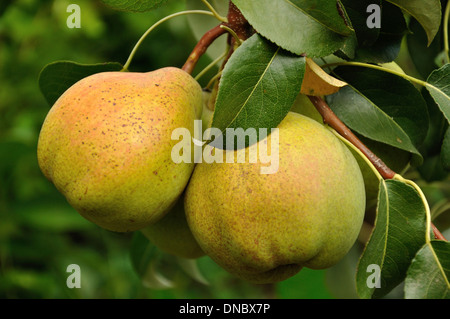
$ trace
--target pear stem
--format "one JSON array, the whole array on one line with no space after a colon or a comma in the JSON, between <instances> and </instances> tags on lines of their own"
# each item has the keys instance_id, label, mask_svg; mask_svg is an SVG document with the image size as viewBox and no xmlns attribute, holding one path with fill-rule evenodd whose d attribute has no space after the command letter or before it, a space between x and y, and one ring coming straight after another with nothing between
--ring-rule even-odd
<instances>
[{"instance_id":1,"label":"pear stem","mask_svg":"<svg viewBox=\"0 0 450 319\"><path fill-rule=\"evenodd\" d=\"M234 39L238 46L244 41L240 39L238 35L234 32L234 30L230 28L225 24L224 24L222 25L221 26L221 27L227 30L231 36L233 36Z\"/></svg>"},{"instance_id":2,"label":"pear stem","mask_svg":"<svg viewBox=\"0 0 450 319\"><path fill-rule=\"evenodd\" d=\"M334 63L331 63L325 64L320 67L324 68L328 68L338 66L353 66L364 67L382 71L385 72L393 74L403 78L413 83L415 83L422 86L428 87L429 83L426 82L403 73L393 70L381 66L368 63L356 62L338 62Z\"/></svg>"},{"instance_id":3,"label":"pear stem","mask_svg":"<svg viewBox=\"0 0 450 319\"><path fill-rule=\"evenodd\" d=\"M197 81L206 73L217 64L226 57L227 52L224 52L223 54L218 57L214 60L200 72L196 75L194 79Z\"/></svg>"},{"instance_id":4,"label":"pear stem","mask_svg":"<svg viewBox=\"0 0 450 319\"><path fill-rule=\"evenodd\" d=\"M222 17L215 9L207 0L201 0L208 8L213 14L216 18L217 19L222 22L227 22L227 18L226 17Z\"/></svg>"},{"instance_id":5,"label":"pear stem","mask_svg":"<svg viewBox=\"0 0 450 319\"><path fill-rule=\"evenodd\" d=\"M138 49L147 36L157 27L164 22L178 16L189 14L201 14L213 16L215 15L212 12L203 10L189 10L185 11L177 12L175 13L167 16L161 19L151 26L141 37L135 45L121 71L127 72L132 60Z\"/></svg>"}]
</instances>

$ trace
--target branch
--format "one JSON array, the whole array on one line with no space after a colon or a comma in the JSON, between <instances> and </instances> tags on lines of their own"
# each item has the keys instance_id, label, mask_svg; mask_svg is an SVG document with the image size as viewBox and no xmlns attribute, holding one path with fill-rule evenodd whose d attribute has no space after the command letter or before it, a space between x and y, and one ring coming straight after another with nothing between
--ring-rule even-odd
<instances>
[{"instance_id":1,"label":"branch","mask_svg":"<svg viewBox=\"0 0 450 319\"><path fill-rule=\"evenodd\" d=\"M204 34L196 45L183 66L182 69L188 73L191 74L201 56L205 53L207 49L213 42L216 39L223 34L227 32L226 30L221 27L222 23L221 23Z\"/></svg>"},{"instance_id":2,"label":"branch","mask_svg":"<svg viewBox=\"0 0 450 319\"><path fill-rule=\"evenodd\" d=\"M447 240L443 235L436 227L432 222L431 225L435 238L435 239L447 241Z\"/></svg>"},{"instance_id":3,"label":"branch","mask_svg":"<svg viewBox=\"0 0 450 319\"><path fill-rule=\"evenodd\" d=\"M378 157L366 146L361 142L358 138L336 115L322 98L315 96L308 96L311 101L317 110L321 115L325 124L327 124L361 151L370 161L384 179L392 179L396 174ZM447 240L431 221L431 226L436 239Z\"/></svg>"},{"instance_id":4,"label":"branch","mask_svg":"<svg viewBox=\"0 0 450 319\"><path fill-rule=\"evenodd\" d=\"M239 38L243 41L249 38L255 31L251 26L238 8L230 0L229 5L229 9L227 17L228 21L227 26L233 30Z\"/></svg>"},{"instance_id":5,"label":"branch","mask_svg":"<svg viewBox=\"0 0 450 319\"><path fill-rule=\"evenodd\" d=\"M227 22L223 22L205 33L196 45L183 66L182 69L188 73L191 74L201 56L205 53L208 47L221 35L228 32L227 29L231 29L241 41L245 40L255 32L238 8L230 1L229 4L229 9L227 17ZM228 40L232 48L233 48L237 40L230 36ZM228 27L223 29L224 26Z\"/></svg>"},{"instance_id":6,"label":"branch","mask_svg":"<svg viewBox=\"0 0 450 319\"><path fill-rule=\"evenodd\" d=\"M359 149L369 160L375 167L380 174L384 179L391 179L397 174L393 171L378 157L366 146L362 143L356 135L339 119L324 100L322 98L315 96L308 96L311 101L321 115L323 119L323 121L334 129L341 135Z\"/></svg>"}]
</instances>

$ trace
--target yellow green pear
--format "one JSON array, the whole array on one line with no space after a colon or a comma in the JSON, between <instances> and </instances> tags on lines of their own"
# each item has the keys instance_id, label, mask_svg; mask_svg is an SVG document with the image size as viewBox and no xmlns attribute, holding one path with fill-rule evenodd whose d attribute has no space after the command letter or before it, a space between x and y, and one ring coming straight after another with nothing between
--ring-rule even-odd
<instances>
[{"instance_id":1,"label":"yellow green pear","mask_svg":"<svg viewBox=\"0 0 450 319\"><path fill-rule=\"evenodd\" d=\"M357 162L345 145L332 133L321 124L300 114L290 112L278 127L278 144L273 133L261 141L246 148L244 154L234 151L237 160L233 163L204 162L197 164L186 191L185 208L188 223L193 234L203 251L224 269L238 277L251 282L264 284L282 281L294 275L304 267L320 269L332 266L344 257L356 240L361 227L365 211L365 192L363 178ZM263 164L260 154L256 162L239 162L239 156L248 156L261 147L270 150L270 157L275 159L274 153L278 153L278 169L271 174L261 174L261 167L274 164Z\"/></svg>"},{"instance_id":2,"label":"yellow green pear","mask_svg":"<svg viewBox=\"0 0 450 319\"><path fill-rule=\"evenodd\" d=\"M412 156L404 151L385 144L370 140L365 140L364 143L390 167L395 171L402 172L408 165ZM366 198L367 206L370 207L376 205L379 187L379 181L372 169L360 155L353 150L349 148L359 164L364 180L366 192ZM315 120L320 123L324 123L322 117L307 96L303 94L299 94L291 108L291 111L301 114ZM397 64L388 64L389 67L395 67Z\"/></svg>"},{"instance_id":3,"label":"yellow green pear","mask_svg":"<svg viewBox=\"0 0 450 319\"><path fill-rule=\"evenodd\" d=\"M171 139L172 131L177 128L187 128L193 133L195 119L201 118L202 92L200 85L185 71L174 67L167 67L150 72L107 72L91 75L74 84L57 100L47 115L40 132L37 152L39 165L43 173L66 198L69 203L85 218L106 229L119 232L135 231L157 221L171 208L182 193L194 168L192 163L174 163L171 157L172 147L178 142Z\"/></svg>"},{"instance_id":4,"label":"yellow green pear","mask_svg":"<svg viewBox=\"0 0 450 319\"><path fill-rule=\"evenodd\" d=\"M378 194L378 188L379 182L377 177L371 168L361 156L357 152L350 148L349 149L352 153L357 161L363 176L365 186L366 194L366 202L368 205L372 205L376 202ZM310 100L306 95L299 93L291 109L292 112L298 113L308 117L320 123L323 123L323 119L321 115L314 106Z\"/></svg>"},{"instance_id":5,"label":"yellow green pear","mask_svg":"<svg viewBox=\"0 0 450 319\"><path fill-rule=\"evenodd\" d=\"M159 221L140 230L153 244L163 251L172 255L184 258L193 259L198 258L204 255L204 253L193 236L191 231L187 223L184 208L184 201L182 195L174 207Z\"/></svg>"}]
</instances>

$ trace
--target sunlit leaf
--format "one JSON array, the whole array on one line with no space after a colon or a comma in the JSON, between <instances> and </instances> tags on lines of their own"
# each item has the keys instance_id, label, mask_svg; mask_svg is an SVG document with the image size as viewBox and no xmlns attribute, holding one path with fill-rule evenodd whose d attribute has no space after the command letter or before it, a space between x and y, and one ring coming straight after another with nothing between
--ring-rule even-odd
<instances>
[{"instance_id":1,"label":"sunlit leaf","mask_svg":"<svg viewBox=\"0 0 450 319\"><path fill-rule=\"evenodd\" d=\"M241 45L233 54L224 69L220 83L213 119L211 126L222 131L225 136L227 128L255 129L259 137L259 128L275 128L284 118L290 109L301 88L305 67L305 58L294 55L269 42L257 34L255 34Z\"/></svg>"},{"instance_id":2,"label":"sunlit leaf","mask_svg":"<svg viewBox=\"0 0 450 319\"><path fill-rule=\"evenodd\" d=\"M352 30L346 25L345 20L340 14L336 6L336 2L327 0L314 1L308 0L296 0L292 1L284 0L234 0L233 2L240 10L244 16L249 22L260 34L281 47L296 54L305 54L310 57L320 57L328 55L339 49L345 43L346 37L352 35Z\"/></svg>"},{"instance_id":3,"label":"sunlit leaf","mask_svg":"<svg viewBox=\"0 0 450 319\"><path fill-rule=\"evenodd\" d=\"M447 64L442 67L432 72L428 78L426 87L444 115L446 119L450 122L450 68L450 64Z\"/></svg>"}]
</instances>

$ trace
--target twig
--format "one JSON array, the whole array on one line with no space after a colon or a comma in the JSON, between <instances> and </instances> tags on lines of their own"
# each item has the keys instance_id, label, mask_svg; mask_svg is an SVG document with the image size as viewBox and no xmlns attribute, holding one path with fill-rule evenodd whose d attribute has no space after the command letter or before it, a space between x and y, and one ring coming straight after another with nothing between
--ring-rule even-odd
<instances>
[{"instance_id":1,"label":"twig","mask_svg":"<svg viewBox=\"0 0 450 319\"><path fill-rule=\"evenodd\" d=\"M246 19L242 14L240 10L230 1L229 4L229 9L227 17L228 21L227 26L233 30L238 37L240 39L243 41L247 39L255 32Z\"/></svg>"},{"instance_id":2,"label":"twig","mask_svg":"<svg viewBox=\"0 0 450 319\"><path fill-rule=\"evenodd\" d=\"M216 39L223 34L225 34L227 31L221 27L222 23L215 27L205 33L202 37L198 42L189 56L182 68L185 71L190 74L191 74L201 56L205 53L207 49L212 43Z\"/></svg>"},{"instance_id":3,"label":"twig","mask_svg":"<svg viewBox=\"0 0 450 319\"><path fill-rule=\"evenodd\" d=\"M205 33L196 45L183 66L182 69L188 73L191 74L201 56L205 53L207 49L213 42L216 39L223 34L231 31L234 36L228 40L231 47L233 48L236 43L236 37L242 41L246 40L249 37L255 32L238 8L230 1L229 4L229 10L227 16L227 22L223 22Z\"/></svg>"},{"instance_id":4,"label":"twig","mask_svg":"<svg viewBox=\"0 0 450 319\"><path fill-rule=\"evenodd\" d=\"M322 98L315 96L308 96L311 101L318 111L322 116L324 122L333 128L342 136L350 142L360 150L369 160L375 167L380 174L384 179L391 179L397 174L393 171L377 156L366 146L359 139L336 115Z\"/></svg>"},{"instance_id":5,"label":"twig","mask_svg":"<svg viewBox=\"0 0 450 319\"><path fill-rule=\"evenodd\" d=\"M384 179L393 179L397 174L388 167L385 163L360 141L356 135L341 121L322 98L315 96L308 96L311 101L317 110L321 115L325 124L327 124L362 152L374 166ZM430 225L433 231L435 238L441 240L447 240L431 221Z\"/></svg>"}]
</instances>

